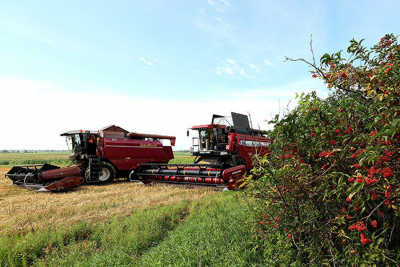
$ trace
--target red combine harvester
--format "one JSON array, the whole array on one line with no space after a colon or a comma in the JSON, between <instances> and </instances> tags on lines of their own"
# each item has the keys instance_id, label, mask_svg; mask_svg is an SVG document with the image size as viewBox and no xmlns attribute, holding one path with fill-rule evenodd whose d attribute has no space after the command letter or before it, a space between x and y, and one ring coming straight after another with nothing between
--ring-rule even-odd
<instances>
[{"instance_id":1,"label":"red combine harvester","mask_svg":"<svg viewBox=\"0 0 400 267\"><path fill-rule=\"evenodd\" d=\"M197 137L193 137L191 151L191 155L196 157L193 164L143 163L138 170L133 171L144 183L152 181L172 183L181 183L222 186L228 189L234 189L241 185L239 181L241 177L253 167L253 155L263 156L269 152L270 139L263 135L261 131L250 128L248 116L232 112L230 117L226 117L217 115L213 115L211 124L195 126L189 129L187 134L189 137L189 130L197 131Z\"/></svg>"},{"instance_id":2,"label":"red combine harvester","mask_svg":"<svg viewBox=\"0 0 400 267\"><path fill-rule=\"evenodd\" d=\"M117 177L127 177L131 171L139 168L141 164L150 162L167 163L174 158L173 152L171 146L164 146L159 140L168 138L174 147L176 138L172 136L134 133L129 132L118 126L113 125L104 128L98 131L82 131L84 130L70 131L60 135L65 137L71 154L69 158L72 162L69 167L62 168L49 164L35 165L15 166L5 175L12 180L14 184L25 186L33 190L42 191L59 191L78 186L86 181L88 183L107 183L112 181Z\"/></svg>"},{"instance_id":3,"label":"red combine harvester","mask_svg":"<svg viewBox=\"0 0 400 267\"><path fill-rule=\"evenodd\" d=\"M78 186L84 183L110 183L115 177L141 181L144 183L155 182L180 183L220 186L235 190L240 184L239 179L253 167L252 156L257 155L262 156L269 153L270 138L264 137L261 131L250 128L248 116L232 112L232 117L213 115L211 124L192 127L190 130L197 131L198 136L193 138L193 143L191 155L196 157L193 164L167 164L174 156L171 147L175 145L176 137L161 135L132 133L114 125L106 127L98 131L70 131L60 135L66 137L68 148L71 153L69 158L72 162L69 167L61 168L57 166L47 164L37 165L15 166L6 174L15 184L25 186L36 191L59 191ZM165 146L161 143L162 138L170 140L172 146Z\"/></svg>"}]
</instances>

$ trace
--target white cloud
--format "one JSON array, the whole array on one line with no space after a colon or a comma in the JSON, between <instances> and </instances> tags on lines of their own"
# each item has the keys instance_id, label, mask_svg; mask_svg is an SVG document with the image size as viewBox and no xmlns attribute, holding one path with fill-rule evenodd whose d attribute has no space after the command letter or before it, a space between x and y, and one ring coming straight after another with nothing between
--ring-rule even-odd
<instances>
[{"instance_id":1,"label":"white cloud","mask_svg":"<svg viewBox=\"0 0 400 267\"><path fill-rule=\"evenodd\" d=\"M219 75L226 74L230 75L231 77L235 77L237 78L236 74L235 76L236 68L235 70L230 67L219 67L216 69L218 70L214 72Z\"/></svg>"},{"instance_id":2,"label":"white cloud","mask_svg":"<svg viewBox=\"0 0 400 267\"><path fill-rule=\"evenodd\" d=\"M245 74L245 70L240 66L239 65L235 60L231 59L226 59L221 62L222 66L217 67L217 71L214 72L219 75L225 74L224 73L229 75L232 77L238 78L238 74L242 75L247 78L253 78Z\"/></svg>"},{"instance_id":3,"label":"white cloud","mask_svg":"<svg viewBox=\"0 0 400 267\"><path fill-rule=\"evenodd\" d=\"M271 66L275 66L275 64L273 64L270 60L266 59L265 58L264 62L266 65Z\"/></svg>"},{"instance_id":4,"label":"white cloud","mask_svg":"<svg viewBox=\"0 0 400 267\"><path fill-rule=\"evenodd\" d=\"M205 75L205 73L198 71L193 71L193 73L198 74Z\"/></svg>"},{"instance_id":5,"label":"white cloud","mask_svg":"<svg viewBox=\"0 0 400 267\"><path fill-rule=\"evenodd\" d=\"M251 69L254 69L258 74L259 72L259 68L254 64L250 64Z\"/></svg>"},{"instance_id":6,"label":"white cloud","mask_svg":"<svg viewBox=\"0 0 400 267\"><path fill-rule=\"evenodd\" d=\"M212 1L214 0L207 0L208 3L216 10L220 12L224 12L226 7L230 6L229 2L226 0Z\"/></svg>"},{"instance_id":7,"label":"white cloud","mask_svg":"<svg viewBox=\"0 0 400 267\"><path fill-rule=\"evenodd\" d=\"M234 71L229 67L224 67L226 68L222 68L222 70L223 72L232 76L236 76L234 75Z\"/></svg>"},{"instance_id":8,"label":"white cloud","mask_svg":"<svg viewBox=\"0 0 400 267\"><path fill-rule=\"evenodd\" d=\"M217 3L211 0L207 0L207 1L211 6L215 6L216 4Z\"/></svg>"},{"instance_id":9,"label":"white cloud","mask_svg":"<svg viewBox=\"0 0 400 267\"><path fill-rule=\"evenodd\" d=\"M194 22L194 26L203 31L208 35L214 38L217 47L219 42L225 43L228 39L232 43L236 43L237 39L235 31L235 27L221 18L217 17L211 19L206 16L203 16L196 18Z\"/></svg>"},{"instance_id":10,"label":"white cloud","mask_svg":"<svg viewBox=\"0 0 400 267\"><path fill-rule=\"evenodd\" d=\"M225 0L220 0L221 2L225 4L225 6L229 6L229 2Z\"/></svg>"},{"instance_id":11,"label":"white cloud","mask_svg":"<svg viewBox=\"0 0 400 267\"><path fill-rule=\"evenodd\" d=\"M143 57L139 59L141 60L141 61L146 64L150 66L154 66L154 64L150 62L146 61Z\"/></svg>"}]
</instances>

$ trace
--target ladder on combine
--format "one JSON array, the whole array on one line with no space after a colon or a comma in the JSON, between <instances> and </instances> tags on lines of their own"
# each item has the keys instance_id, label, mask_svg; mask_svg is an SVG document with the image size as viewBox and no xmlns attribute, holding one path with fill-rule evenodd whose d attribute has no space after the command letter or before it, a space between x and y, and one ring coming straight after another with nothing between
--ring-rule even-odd
<instances>
[{"instance_id":1,"label":"ladder on combine","mask_svg":"<svg viewBox=\"0 0 400 267\"><path fill-rule=\"evenodd\" d=\"M89 162L88 166L89 170L89 181L86 182L99 182L99 179L102 168L101 163L100 156L93 156L89 158Z\"/></svg>"}]
</instances>

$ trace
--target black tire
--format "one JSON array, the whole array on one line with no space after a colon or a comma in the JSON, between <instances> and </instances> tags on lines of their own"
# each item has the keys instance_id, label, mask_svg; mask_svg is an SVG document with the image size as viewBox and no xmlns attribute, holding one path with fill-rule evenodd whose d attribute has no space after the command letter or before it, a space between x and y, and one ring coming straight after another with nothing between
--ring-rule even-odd
<instances>
[{"instance_id":1,"label":"black tire","mask_svg":"<svg viewBox=\"0 0 400 267\"><path fill-rule=\"evenodd\" d=\"M107 162L101 162L102 170L99 175L99 180L97 181L101 184L104 184L112 182L116 177L116 171L113 165ZM85 173L85 177L88 182L89 172L89 168L87 168Z\"/></svg>"},{"instance_id":2,"label":"black tire","mask_svg":"<svg viewBox=\"0 0 400 267\"><path fill-rule=\"evenodd\" d=\"M113 165L107 162L101 162L102 170L99 176L99 182L102 183L109 183L113 181L116 177L116 173L115 169Z\"/></svg>"}]
</instances>

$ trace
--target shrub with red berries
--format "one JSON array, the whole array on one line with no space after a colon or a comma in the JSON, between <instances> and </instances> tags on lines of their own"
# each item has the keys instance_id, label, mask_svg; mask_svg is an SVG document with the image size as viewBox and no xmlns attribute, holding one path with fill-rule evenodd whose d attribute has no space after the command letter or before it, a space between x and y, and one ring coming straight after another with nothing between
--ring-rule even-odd
<instances>
[{"instance_id":1,"label":"shrub with red berries","mask_svg":"<svg viewBox=\"0 0 400 267\"><path fill-rule=\"evenodd\" d=\"M333 92L327 99L318 98L315 93L298 95L298 105L289 113L277 116L269 122L276 126L268 134L273 141L271 154L262 158L256 158L257 167L253 169L248 181L248 189L259 202L260 209L268 220L277 222L276 227L265 225L266 231L282 231L286 229L292 238L284 240L294 244L305 263L316 263L329 265L333 262L356 266L362 264L389 265L400 261L400 46L395 35L386 35L378 44L368 49L359 42L352 40L348 49L349 59L342 58L340 53L322 55L320 66L309 63L314 69L313 75L323 80ZM292 152L288 158L286 151Z\"/></svg>"}]
</instances>

